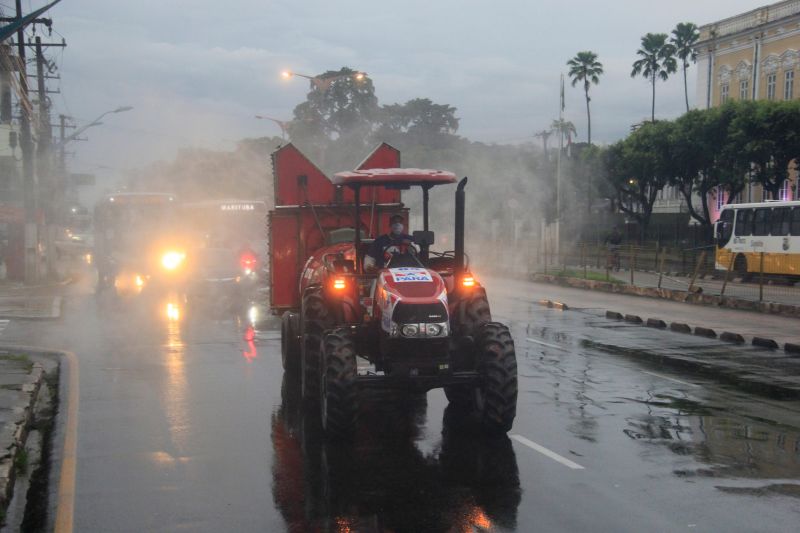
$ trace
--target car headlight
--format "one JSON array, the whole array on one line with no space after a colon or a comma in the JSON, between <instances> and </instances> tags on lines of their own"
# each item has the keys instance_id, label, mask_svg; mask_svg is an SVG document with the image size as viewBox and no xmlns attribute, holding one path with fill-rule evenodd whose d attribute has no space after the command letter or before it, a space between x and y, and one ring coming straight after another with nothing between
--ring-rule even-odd
<instances>
[{"instance_id":1,"label":"car headlight","mask_svg":"<svg viewBox=\"0 0 800 533\"><path fill-rule=\"evenodd\" d=\"M174 270L178 268L182 263L185 258L185 254L180 252L171 251L164 254L161 259L161 263L164 268L168 270Z\"/></svg>"},{"instance_id":2,"label":"car headlight","mask_svg":"<svg viewBox=\"0 0 800 533\"><path fill-rule=\"evenodd\" d=\"M415 337L419 333L419 329L418 325L414 324L409 324L402 326L401 331L403 336L410 337Z\"/></svg>"}]
</instances>

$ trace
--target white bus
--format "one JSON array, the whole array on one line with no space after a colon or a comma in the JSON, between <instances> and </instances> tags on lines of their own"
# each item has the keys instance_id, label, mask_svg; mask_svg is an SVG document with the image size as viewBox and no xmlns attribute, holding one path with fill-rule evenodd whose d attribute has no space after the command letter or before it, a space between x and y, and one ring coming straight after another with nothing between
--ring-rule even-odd
<instances>
[{"instance_id":1,"label":"white bus","mask_svg":"<svg viewBox=\"0 0 800 533\"><path fill-rule=\"evenodd\" d=\"M732 268L736 276L747 279L760 273L763 252L763 274L790 277L800 276L800 201L769 201L761 203L733 204L724 206L715 227L716 253L716 268L722 270Z\"/></svg>"}]
</instances>

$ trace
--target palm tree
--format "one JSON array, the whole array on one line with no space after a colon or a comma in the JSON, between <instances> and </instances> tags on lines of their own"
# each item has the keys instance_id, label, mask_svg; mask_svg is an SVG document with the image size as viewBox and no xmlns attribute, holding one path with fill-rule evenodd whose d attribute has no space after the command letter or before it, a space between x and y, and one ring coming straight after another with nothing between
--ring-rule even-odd
<instances>
[{"instance_id":1,"label":"palm tree","mask_svg":"<svg viewBox=\"0 0 800 533\"><path fill-rule=\"evenodd\" d=\"M551 126L551 130L555 132L560 134L561 138L567 137L569 140L573 135L577 135L576 129L574 125L571 121L567 121L563 119L557 119L552 122Z\"/></svg>"},{"instance_id":2,"label":"palm tree","mask_svg":"<svg viewBox=\"0 0 800 533\"><path fill-rule=\"evenodd\" d=\"M590 105L589 89L591 84L599 85L599 76L603 74L603 66L597 59L598 55L590 51L582 51L577 53L575 57L569 60L567 64L570 68L568 74L571 79L572 86L575 87L578 82L583 82L585 94L587 111L587 128L588 144L591 144L591 128Z\"/></svg>"},{"instance_id":3,"label":"palm tree","mask_svg":"<svg viewBox=\"0 0 800 533\"><path fill-rule=\"evenodd\" d=\"M663 81L667 80L670 74L677 71L677 63L674 57L675 48L667 42L668 35L648 33L641 38L641 47L636 53L641 57L634 62L631 77L639 75L649 79L652 85L651 119L654 123L655 91L656 82L659 77Z\"/></svg>"},{"instance_id":4,"label":"palm tree","mask_svg":"<svg viewBox=\"0 0 800 533\"><path fill-rule=\"evenodd\" d=\"M689 62L695 63L697 59L697 52L695 45L700 36L697 26L693 23L687 22L685 23L678 23L676 27L672 32L672 36L669 41L675 49L677 55L682 61L686 107L687 113L689 110L687 76L687 70L689 66Z\"/></svg>"}]
</instances>

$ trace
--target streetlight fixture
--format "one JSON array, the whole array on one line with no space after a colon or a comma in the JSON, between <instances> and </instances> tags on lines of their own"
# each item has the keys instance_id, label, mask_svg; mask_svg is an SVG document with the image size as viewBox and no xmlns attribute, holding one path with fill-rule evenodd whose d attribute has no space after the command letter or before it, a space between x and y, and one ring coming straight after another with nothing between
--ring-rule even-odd
<instances>
[{"instance_id":1,"label":"streetlight fixture","mask_svg":"<svg viewBox=\"0 0 800 533\"><path fill-rule=\"evenodd\" d=\"M285 121L277 119L267 116L259 115L255 115L255 119L269 120L275 123L279 126L281 130L282 138L285 142L286 138L287 129L290 121Z\"/></svg>"},{"instance_id":2,"label":"streetlight fixture","mask_svg":"<svg viewBox=\"0 0 800 533\"><path fill-rule=\"evenodd\" d=\"M323 92L327 90L332 84L336 80L344 78L351 78L357 81L363 81L367 75L365 72L358 71L353 73L341 74L334 76L328 77L312 76L291 71L282 71L281 76L285 79L289 79L295 76L297 76L308 79L313 84L315 88Z\"/></svg>"},{"instance_id":3,"label":"streetlight fixture","mask_svg":"<svg viewBox=\"0 0 800 533\"><path fill-rule=\"evenodd\" d=\"M102 125L101 119L107 115L111 114L124 112L132 110L133 106L122 106L112 110L106 111L90 122L62 140L59 144L62 148L66 143L76 139L85 131L90 127Z\"/></svg>"}]
</instances>

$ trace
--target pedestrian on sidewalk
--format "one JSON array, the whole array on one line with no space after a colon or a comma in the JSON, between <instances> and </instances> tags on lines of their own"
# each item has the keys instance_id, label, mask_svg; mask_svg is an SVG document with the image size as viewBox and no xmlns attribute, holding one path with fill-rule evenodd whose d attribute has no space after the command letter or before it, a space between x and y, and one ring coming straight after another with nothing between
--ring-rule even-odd
<instances>
[{"instance_id":1,"label":"pedestrian on sidewalk","mask_svg":"<svg viewBox=\"0 0 800 533\"><path fill-rule=\"evenodd\" d=\"M608 251L607 260L607 268L619 271L621 266L620 261L620 255L619 251L622 245L623 237L618 225L615 225L609 235L607 235L604 241L604 245L606 246Z\"/></svg>"}]
</instances>

